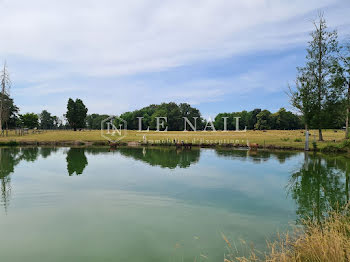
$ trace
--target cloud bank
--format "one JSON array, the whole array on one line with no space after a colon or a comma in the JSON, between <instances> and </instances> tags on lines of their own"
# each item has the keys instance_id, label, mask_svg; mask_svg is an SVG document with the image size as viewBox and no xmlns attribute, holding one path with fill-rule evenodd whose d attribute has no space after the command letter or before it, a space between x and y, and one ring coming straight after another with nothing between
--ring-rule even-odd
<instances>
[{"instance_id":1,"label":"cloud bank","mask_svg":"<svg viewBox=\"0 0 350 262\"><path fill-rule=\"evenodd\" d=\"M268 79L264 67L252 69L229 76L213 75L209 77L204 71L196 76L190 75L178 81L167 82L161 74L174 70L175 76L178 68L188 67L190 73L198 65L229 59L242 63L242 56L254 56L274 52L285 52L296 47L305 46L308 39L308 32L312 29L311 20L319 10L325 11L329 24L333 27L338 27L341 35L349 33L349 19L350 5L349 1L320 0L297 0L293 1L275 0L205 0L201 1L189 0L130 0L126 1L114 0L77 0L73 1L21 0L2 0L0 4L0 59L7 59L15 82L23 89L13 92L26 107L23 97L35 100L32 96L40 94L50 100L55 95L65 93L77 96L84 92L87 99L93 100L92 95L108 82L108 89L109 98L98 95L96 105L107 99L109 104L114 98L112 94L118 92L124 99L124 106L118 109L132 107L132 102L137 107L141 102L134 102L139 90L146 90L155 93L158 100L182 99L198 104L217 100L228 93L229 86L237 91L244 85L253 86L255 79ZM182 95L177 90L188 90L193 87L192 91ZM163 87L155 85L155 81Z\"/></svg>"}]
</instances>

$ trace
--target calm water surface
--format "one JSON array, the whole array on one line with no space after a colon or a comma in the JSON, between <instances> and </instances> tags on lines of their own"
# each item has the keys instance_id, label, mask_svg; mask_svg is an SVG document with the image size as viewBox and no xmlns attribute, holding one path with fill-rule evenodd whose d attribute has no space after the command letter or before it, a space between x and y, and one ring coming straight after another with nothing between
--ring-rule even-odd
<instances>
[{"instance_id":1,"label":"calm water surface","mask_svg":"<svg viewBox=\"0 0 350 262\"><path fill-rule=\"evenodd\" d=\"M221 234L223 233L240 248L240 238L254 243L257 248L263 249L266 239L272 239L277 231L281 231L309 216L320 220L326 210L349 200L349 161L342 157L329 157L293 152L278 153L204 149L200 150L178 151L174 149L124 148L111 152L104 148L85 149L78 148L0 148L0 179L1 187L0 210L0 262L75 261L120 261L124 262L133 261L159 262L168 261L222 261L226 248Z\"/></svg>"}]
</instances>

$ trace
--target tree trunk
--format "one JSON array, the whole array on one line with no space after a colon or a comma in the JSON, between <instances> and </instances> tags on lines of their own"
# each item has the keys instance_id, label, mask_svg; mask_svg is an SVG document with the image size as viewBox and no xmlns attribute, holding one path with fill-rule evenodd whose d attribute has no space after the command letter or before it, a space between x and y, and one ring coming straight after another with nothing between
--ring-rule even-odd
<instances>
[{"instance_id":1,"label":"tree trunk","mask_svg":"<svg viewBox=\"0 0 350 262\"><path fill-rule=\"evenodd\" d=\"M2 131L2 122L3 108L3 92L1 92L0 95L1 95L0 102L0 134Z\"/></svg>"},{"instance_id":2,"label":"tree trunk","mask_svg":"<svg viewBox=\"0 0 350 262\"><path fill-rule=\"evenodd\" d=\"M350 80L349 78L348 87L347 100L346 117L346 126L345 135L345 139L348 139L349 137L349 120L350 104Z\"/></svg>"},{"instance_id":3,"label":"tree trunk","mask_svg":"<svg viewBox=\"0 0 350 262\"><path fill-rule=\"evenodd\" d=\"M349 198L350 194L349 189L349 173L346 165L346 185L345 183L346 189L345 187L346 194L346 198L347 202L349 202Z\"/></svg>"},{"instance_id":4,"label":"tree trunk","mask_svg":"<svg viewBox=\"0 0 350 262\"><path fill-rule=\"evenodd\" d=\"M319 141L323 141L322 129L320 127L319 130Z\"/></svg>"},{"instance_id":5,"label":"tree trunk","mask_svg":"<svg viewBox=\"0 0 350 262\"><path fill-rule=\"evenodd\" d=\"M318 79L317 83L318 87L318 123L319 137L319 141L323 141L322 130L322 121L321 117L322 105L321 107L322 101L322 59L323 55L322 50L322 34L323 30L321 21L320 20L319 31L318 46L319 50L318 67Z\"/></svg>"}]
</instances>

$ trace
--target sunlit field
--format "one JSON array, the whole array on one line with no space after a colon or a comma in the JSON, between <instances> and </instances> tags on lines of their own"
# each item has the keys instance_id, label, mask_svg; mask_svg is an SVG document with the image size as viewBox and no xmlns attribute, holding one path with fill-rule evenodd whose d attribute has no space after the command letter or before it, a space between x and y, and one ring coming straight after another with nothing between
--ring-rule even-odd
<instances>
[{"instance_id":1,"label":"sunlit field","mask_svg":"<svg viewBox=\"0 0 350 262\"><path fill-rule=\"evenodd\" d=\"M305 140L305 135L303 130L276 130L258 131L236 132L232 131L224 132L220 131L214 132L210 131L186 132L179 131L159 132L152 131L148 132L141 132L129 130L120 141L123 142L147 142L151 144L166 143L173 143L174 141L187 143L207 145L233 144L240 145L247 145L247 143L255 143L263 147L267 147L271 146L280 147L304 148ZM107 140L101 136L101 130L66 131L68 130L49 130L38 133L31 131L22 136L16 135L14 131L9 131L8 136L0 137L1 142L15 141L20 142L70 142L74 141L79 142L102 142ZM339 145L344 139L344 131L340 130L323 130L324 142L318 142L318 132L315 130L310 130L310 149L314 140L318 148L322 148L328 145ZM118 135L112 138L118 139Z\"/></svg>"}]
</instances>

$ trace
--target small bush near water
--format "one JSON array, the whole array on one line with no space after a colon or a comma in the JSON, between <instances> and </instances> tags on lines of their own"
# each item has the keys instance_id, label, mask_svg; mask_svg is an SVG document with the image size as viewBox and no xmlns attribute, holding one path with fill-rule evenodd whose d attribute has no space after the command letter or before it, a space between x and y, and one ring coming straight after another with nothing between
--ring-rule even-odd
<instances>
[{"instance_id":1,"label":"small bush near water","mask_svg":"<svg viewBox=\"0 0 350 262\"><path fill-rule=\"evenodd\" d=\"M293 232L278 236L278 240L268 244L268 252L264 253L251 249L247 257L236 257L237 252L232 247L230 243L224 235L223 237L228 246L229 253L224 260L226 262L256 262L258 261L265 262L343 262L350 261L350 213L347 206L344 211L331 213L326 220L320 223L309 221L305 222L305 228L296 227Z\"/></svg>"},{"instance_id":2,"label":"small bush near water","mask_svg":"<svg viewBox=\"0 0 350 262\"><path fill-rule=\"evenodd\" d=\"M344 140L341 144L337 145L328 145L321 150L322 152L329 153L345 153L350 151L350 141L348 140Z\"/></svg>"}]
</instances>

